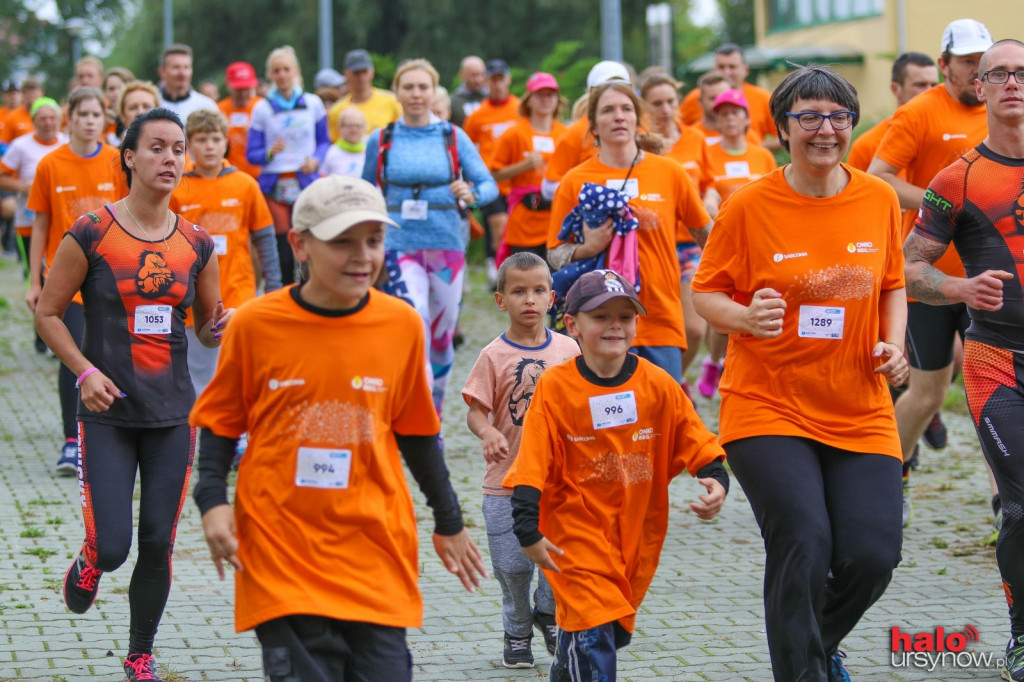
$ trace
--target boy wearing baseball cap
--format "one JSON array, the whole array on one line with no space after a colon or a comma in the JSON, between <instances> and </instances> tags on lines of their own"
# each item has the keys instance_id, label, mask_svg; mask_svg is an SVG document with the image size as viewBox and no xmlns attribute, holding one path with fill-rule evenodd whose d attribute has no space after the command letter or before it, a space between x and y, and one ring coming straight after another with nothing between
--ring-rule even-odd
<instances>
[{"instance_id":1,"label":"boy wearing baseball cap","mask_svg":"<svg viewBox=\"0 0 1024 682\"><path fill-rule=\"evenodd\" d=\"M468 536L438 443L439 428L425 366L425 333L419 316L405 303L371 288L384 262L384 233L391 221L381 192L362 179L333 176L316 180L301 193L295 205L290 242L300 263L309 264L309 280L251 301L241 311L239 332L225 334L217 373L192 410L191 423L202 428L198 481L194 493L213 560L222 578L224 559L236 569L236 630L254 629L263 649L264 671L269 680L412 679L411 660L404 629L422 624L422 600L418 585L417 529L412 502L402 468L403 457L435 515L434 549L470 592L486 574L479 551ZM250 447L239 468L234 511L227 502L226 479L237 437L248 430Z\"/></svg>"},{"instance_id":2,"label":"boy wearing baseball cap","mask_svg":"<svg viewBox=\"0 0 1024 682\"><path fill-rule=\"evenodd\" d=\"M629 352L635 334L638 315L646 313L631 284L612 270L595 270L580 277L567 294L565 321L568 332L579 341L582 356L547 370L539 379L525 420L519 456L503 485L511 489L515 533L527 556L544 570L555 594L558 643L550 678L554 682L570 679L568 666L585 673L581 680L615 679L616 650L629 643L638 609L652 580L667 530L670 480L686 468L708 492L689 506L701 519L712 519L722 506L730 480L721 462L725 455L715 436L706 429L677 382L661 369Z\"/></svg>"}]
</instances>

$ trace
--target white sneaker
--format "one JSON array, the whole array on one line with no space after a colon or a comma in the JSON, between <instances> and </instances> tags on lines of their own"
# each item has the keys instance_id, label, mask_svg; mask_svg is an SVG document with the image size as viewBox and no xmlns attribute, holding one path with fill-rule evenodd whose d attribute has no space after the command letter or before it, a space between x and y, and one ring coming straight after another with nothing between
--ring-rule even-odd
<instances>
[{"instance_id":1,"label":"white sneaker","mask_svg":"<svg viewBox=\"0 0 1024 682\"><path fill-rule=\"evenodd\" d=\"M487 277L488 285L491 290L496 290L498 278L498 270L494 258L487 258L486 261Z\"/></svg>"}]
</instances>

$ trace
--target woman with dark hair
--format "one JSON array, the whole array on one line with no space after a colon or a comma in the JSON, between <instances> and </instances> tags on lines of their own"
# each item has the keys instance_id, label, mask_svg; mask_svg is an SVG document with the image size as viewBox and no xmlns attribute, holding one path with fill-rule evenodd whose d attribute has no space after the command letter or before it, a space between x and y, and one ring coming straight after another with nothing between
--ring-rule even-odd
<instances>
[{"instance_id":1,"label":"woman with dark hair","mask_svg":"<svg viewBox=\"0 0 1024 682\"><path fill-rule=\"evenodd\" d=\"M632 213L639 221L638 244L641 285L639 296L648 313L639 323L632 351L661 367L682 384L682 357L686 344L680 289L680 270L675 244L691 240L703 245L710 227L710 218L701 203L696 187L680 164L657 154L662 146L662 137L653 133L637 133L645 106L627 81L611 81L591 90L588 113L590 129L599 148L598 155L569 171L558 186L553 202L548 244L548 261L556 271L571 262L588 259L605 252L611 244L614 231L611 219L595 229L585 225L583 242L563 244L557 237L565 217L577 204L580 191L586 182L614 188L626 196Z\"/></svg>"},{"instance_id":2,"label":"woman with dark hair","mask_svg":"<svg viewBox=\"0 0 1024 682\"><path fill-rule=\"evenodd\" d=\"M719 211L693 284L695 308L717 332L730 335L728 360L721 383L720 439L760 526L766 552L764 595L768 642L775 680L849 680L838 646L885 589L901 556L901 449L886 381L900 386L909 372L903 352L906 312L899 207L895 193L888 184L841 163L860 111L855 89L829 67L813 66L795 70L775 89L770 106L782 142L793 162L736 190Z\"/></svg>"},{"instance_id":3,"label":"woman with dark hair","mask_svg":"<svg viewBox=\"0 0 1024 682\"><path fill-rule=\"evenodd\" d=\"M132 499L137 469L142 482L138 526L138 557L128 592L131 614L125 672L129 680L158 680L152 654L154 637L170 590L171 561L176 525L188 486L196 437L187 420L196 396L187 369L184 323L187 308L192 307L200 343L215 347L233 311L224 309L219 300L218 268L210 235L167 209L171 195L183 172L186 143L181 122L173 112L159 107L137 117L126 132L120 150L121 167L130 190L126 198L97 208L75 220L60 243L36 310L36 325L41 337L76 377L79 391L78 434L81 448L79 472L86 540L64 578L63 595L69 610L83 614L94 603L101 574L117 569L127 559L132 542ZM80 350L61 318L78 290L83 298L86 345Z\"/></svg>"}]
</instances>

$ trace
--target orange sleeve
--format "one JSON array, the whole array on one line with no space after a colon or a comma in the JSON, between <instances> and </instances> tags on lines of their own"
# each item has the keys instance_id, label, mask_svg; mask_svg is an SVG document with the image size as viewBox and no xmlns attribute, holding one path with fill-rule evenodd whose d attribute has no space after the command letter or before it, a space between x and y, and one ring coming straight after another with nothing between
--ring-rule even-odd
<instances>
[{"instance_id":1,"label":"orange sleeve","mask_svg":"<svg viewBox=\"0 0 1024 682\"><path fill-rule=\"evenodd\" d=\"M233 318L224 333L214 375L207 387L197 399L190 414L189 421L192 426L208 430L218 436L229 438L237 438L248 430L247 418L256 399L252 382L248 381L252 368L247 366L247 341L261 337L257 318L252 320L241 309Z\"/></svg>"},{"instance_id":2,"label":"orange sleeve","mask_svg":"<svg viewBox=\"0 0 1024 682\"><path fill-rule=\"evenodd\" d=\"M402 381L396 388L393 399L391 427L395 433L403 435L432 436L440 433L440 424L435 410L423 407L432 405L432 391L428 378L428 369L425 364L426 360L425 331L419 315L410 307L406 314L404 334L401 326L396 325L396 331L400 332L399 338L407 338L407 334L414 338L414 342L409 345L410 351L404 362L405 370L401 375Z\"/></svg>"},{"instance_id":3,"label":"orange sleeve","mask_svg":"<svg viewBox=\"0 0 1024 682\"><path fill-rule=\"evenodd\" d=\"M901 288L905 288L905 261L902 247L903 243L902 217L899 205L899 201L894 189L887 185L891 197L890 222L891 230L887 265L881 281L881 290L884 291Z\"/></svg>"},{"instance_id":4,"label":"orange sleeve","mask_svg":"<svg viewBox=\"0 0 1024 682\"><path fill-rule=\"evenodd\" d=\"M499 170L522 160L522 156L524 132L519 126L514 126L504 133L497 141L490 165L491 170Z\"/></svg>"},{"instance_id":5,"label":"orange sleeve","mask_svg":"<svg viewBox=\"0 0 1024 682\"><path fill-rule=\"evenodd\" d=\"M682 168L676 183L681 201L677 204L679 212L677 224L677 241L684 242L692 242L692 237L686 228L698 229L708 224L712 219L704 207L696 187L689 179Z\"/></svg>"},{"instance_id":6,"label":"orange sleeve","mask_svg":"<svg viewBox=\"0 0 1024 682\"><path fill-rule=\"evenodd\" d=\"M476 115L476 111L464 120L463 128L475 145L479 146L479 140L481 121L481 116Z\"/></svg>"},{"instance_id":7,"label":"orange sleeve","mask_svg":"<svg viewBox=\"0 0 1024 682\"><path fill-rule=\"evenodd\" d=\"M747 246L746 236L743 232L743 205L739 202L731 201L723 203L717 215L707 243L702 253L697 272L690 284L694 291L707 292L723 292L732 296L738 291L745 291L744 283L735 282L734 273L746 272L743 253Z\"/></svg>"},{"instance_id":8,"label":"orange sleeve","mask_svg":"<svg viewBox=\"0 0 1024 682\"><path fill-rule=\"evenodd\" d=\"M685 125L694 125L701 121L703 117L703 111L700 105L699 98L700 93L699 88L693 88L683 99L680 105L679 111Z\"/></svg>"},{"instance_id":9,"label":"orange sleeve","mask_svg":"<svg viewBox=\"0 0 1024 682\"><path fill-rule=\"evenodd\" d=\"M247 195L246 203L248 207L249 224L248 227L250 232L254 232L274 224L266 199L259 187L256 181L249 178L252 182L247 182Z\"/></svg>"},{"instance_id":10,"label":"orange sleeve","mask_svg":"<svg viewBox=\"0 0 1024 682\"><path fill-rule=\"evenodd\" d=\"M698 415L692 403L682 392L681 388L672 392L672 404L676 427L674 443L675 447L670 467L670 476L675 477L685 470L694 477L703 467L717 459L724 458L725 454L715 434L709 431Z\"/></svg>"},{"instance_id":11,"label":"orange sleeve","mask_svg":"<svg viewBox=\"0 0 1024 682\"><path fill-rule=\"evenodd\" d=\"M579 163L582 155L584 135L580 134L580 127L574 124L568 128L566 132L557 143L555 151L548 164L544 179L553 182L561 181L566 174Z\"/></svg>"},{"instance_id":12,"label":"orange sleeve","mask_svg":"<svg viewBox=\"0 0 1024 682\"><path fill-rule=\"evenodd\" d=\"M52 162L48 160L44 157L37 166L36 174L33 181L28 198L27 209L40 213L52 214L52 207L50 201L50 188L52 185Z\"/></svg>"},{"instance_id":13,"label":"orange sleeve","mask_svg":"<svg viewBox=\"0 0 1024 682\"><path fill-rule=\"evenodd\" d=\"M913 108L901 107L896 110L886 131L885 135L875 151L875 155L885 162L894 167L901 170L908 168L913 162L917 155L917 150L922 142L918 135L928 132L924 121L918 121Z\"/></svg>"}]
</instances>

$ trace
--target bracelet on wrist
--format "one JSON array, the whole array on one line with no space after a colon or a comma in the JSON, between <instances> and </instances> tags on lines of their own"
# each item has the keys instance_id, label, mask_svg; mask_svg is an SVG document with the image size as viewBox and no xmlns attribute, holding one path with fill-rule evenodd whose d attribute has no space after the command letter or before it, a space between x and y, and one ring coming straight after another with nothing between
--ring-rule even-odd
<instances>
[{"instance_id":1,"label":"bracelet on wrist","mask_svg":"<svg viewBox=\"0 0 1024 682\"><path fill-rule=\"evenodd\" d=\"M80 388L85 379L92 374L99 371L97 367L93 366L84 371L80 374L76 380L75 385L76 388Z\"/></svg>"}]
</instances>

